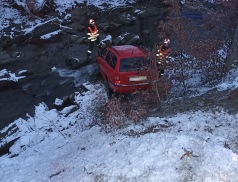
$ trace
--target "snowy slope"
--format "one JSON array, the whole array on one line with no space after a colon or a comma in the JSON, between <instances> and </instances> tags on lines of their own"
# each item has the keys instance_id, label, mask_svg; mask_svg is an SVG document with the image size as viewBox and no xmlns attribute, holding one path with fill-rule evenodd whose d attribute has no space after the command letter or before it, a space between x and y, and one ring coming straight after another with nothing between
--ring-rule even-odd
<instances>
[{"instance_id":1,"label":"snowy slope","mask_svg":"<svg viewBox=\"0 0 238 182\"><path fill-rule=\"evenodd\" d=\"M199 182L204 181L209 181L213 182L220 181L238 181L237 175L238 171L238 155L234 152L238 152L237 143L238 114L231 115L219 108L215 112L209 111L205 112L199 111L184 113L180 113L173 117L162 118L158 117L152 117L141 123L137 124L133 124L122 130L117 130L110 133L105 133L98 125L93 125L94 121L94 114L97 108L103 105L106 97L104 87L100 84L93 85L86 82L85 87L89 90L83 94L78 93L75 98L79 106L76 112L66 115L72 106L66 108L60 112L54 109L48 110L47 106L43 103L36 107L36 113L34 117L30 117L26 120L20 118L11 125L3 130L2 132L15 125L20 129L16 132L10 134L0 143L3 144L17 138L19 138L10 149L11 154L2 156L0 160L0 181L10 182L17 181L102 181L164 181L195 181ZM225 147L227 143L230 147Z\"/></svg>"}]
</instances>

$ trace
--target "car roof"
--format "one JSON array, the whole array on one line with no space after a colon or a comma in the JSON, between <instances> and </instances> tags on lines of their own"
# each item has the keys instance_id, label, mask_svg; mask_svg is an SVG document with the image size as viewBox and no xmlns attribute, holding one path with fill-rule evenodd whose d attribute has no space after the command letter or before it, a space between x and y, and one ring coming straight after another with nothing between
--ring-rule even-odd
<instances>
[{"instance_id":1,"label":"car roof","mask_svg":"<svg viewBox=\"0 0 238 182\"><path fill-rule=\"evenodd\" d=\"M130 45L122 45L120 46L112 46L112 49L116 50L116 52L118 52L120 57L123 58L139 57L143 57L149 55L146 53L140 48L136 46Z\"/></svg>"}]
</instances>

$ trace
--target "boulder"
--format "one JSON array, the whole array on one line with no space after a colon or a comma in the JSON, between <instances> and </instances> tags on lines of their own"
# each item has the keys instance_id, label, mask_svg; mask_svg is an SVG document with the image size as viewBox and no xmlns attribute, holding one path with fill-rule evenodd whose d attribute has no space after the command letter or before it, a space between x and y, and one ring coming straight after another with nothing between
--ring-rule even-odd
<instances>
[{"instance_id":1,"label":"boulder","mask_svg":"<svg viewBox=\"0 0 238 182\"><path fill-rule=\"evenodd\" d=\"M25 56L24 53L20 52L15 52L11 55L13 56L11 57L16 59L17 57L17 59L22 58Z\"/></svg>"},{"instance_id":2,"label":"boulder","mask_svg":"<svg viewBox=\"0 0 238 182\"><path fill-rule=\"evenodd\" d=\"M75 43L82 44L86 44L88 41L89 40L85 37L79 37L75 42Z\"/></svg>"},{"instance_id":3,"label":"boulder","mask_svg":"<svg viewBox=\"0 0 238 182\"><path fill-rule=\"evenodd\" d=\"M141 45L142 43L142 41L138 35L132 35L132 38L128 41L124 43L127 45Z\"/></svg>"},{"instance_id":4,"label":"boulder","mask_svg":"<svg viewBox=\"0 0 238 182\"><path fill-rule=\"evenodd\" d=\"M76 35L72 35L71 37L70 35L70 41L72 42L76 42L80 37Z\"/></svg>"},{"instance_id":5,"label":"boulder","mask_svg":"<svg viewBox=\"0 0 238 182\"><path fill-rule=\"evenodd\" d=\"M120 27L121 25L122 24L114 23L115 22L110 23L104 22L106 23L102 23L98 24L98 28L102 29L104 32L111 31L116 29Z\"/></svg>"},{"instance_id":6,"label":"boulder","mask_svg":"<svg viewBox=\"0 0 238 182\"><path fill-rule=\"evenodd\" d=\"M78 32L73 28L64 28L64 31L68 34L76 34Z\"/></svg>"},{"instance_id":7,"label":"boulder","mask_svg":"<svg viewBox=\"0 0 238 182\"><path fill-rule=\"evenodd\" d=\"M148 30L144 30L143 33L143 35L149 36L150 35L150 31Z\"/></svg>"},{"instance_id":8,"label":"boulder","mask_svg":"<svg viewBox=\"0 0 238 182\"><path fill-rule=\"evenodd\" d=\"M71 69L76 69L77 68L85 62L85 60L80 60L77 58L69 58L68 60L67 58L65 62L67 63L65 64L71 67Z\"/></svg>"},{"instance_id":9,"label":"boulder","mask_svg":"<svg viewBox=\"0 0 238 182\"><path fill-rule=\"evenodd\" d=\"M78 25L77 28L78 31L80 32L85 31L87 27L82 25Z\"/></svg>"},{"instance_id":10,"label":"boulder","mask_svg":"<svg viewBox=\"0 0 238 182\"><path fill-rule=\"evenodd\" d=\"M60 29L60 22L58 18L54 18L52 19L47 21L41 24L36 25L31 32L26 32L27 38L29 39L34 38L38 38L43 35L45 35L58 30Z\"/></svg>"},{"instance_id":11,"label":"boulder","mask_svg":"<svg viewBox=\"0 0 238 182\"><path fill-rule=\"evenodd\" d=\"M238 87L237 89L231 90L228 95L228 99L230 99L237 100L238 98Z\"/></svg>"},{"instance_id":12,"label":"boulder","mask_svg":"<svg viewBox=\"0 0 238 182\"><path fill-rule=\"evenodd\" d=\"M161 7L162 8L154 7L150 7L143 11L139 11L136 13L140 16L138 17L146 18L144 17L157 16L163 16L167 11L166 12L165 8Z\"/></svg>"},{"instance_id":13,"label":"boulder","mask_svg":"<svg viewBox=\"0 0 238 182\"><path fill-rule=\"evenodd\" d=\"M17 43L16 45L15 43L11 45L11 49L14 50L17 48Z\"/></svg>"},{"instance_id":14,"label":"boulder","mask_svg":"<svg viewBox=\"0 0 238 182\"><path fill-rule=\"evenodd\" d=\"M12 42L13 43L22 44L26 42L27 42L28 37L25 35L17 35L13 37Z\"/></svg>"},{"instance_id":15,"label":"boulder","mask_svg":"<svg viewBox=\"0 0 238 182\"><path fill-rule=\"evenodd\" d=\"M109 13L108 17L117 17L123 13L124 12L129 11L134 7L130 6L125 6L127 7L121 7L113 8Z\"/></svg>"},{"instance_id":16,"label":"boulder","mask_svg":"<svg viewBox=\"0 0 238 182\"><path fill-rule=\"evenodd\" d=\"M33 72L26 70L19 70L17 74L17 76L29 76L35 74Z\"/></svg>"},{"instance_id":17,"label":"boulder","mask_svg":"<svg viewBox=\"0 0 238 182\"><path fill-rule=\"evenodd\" d=\"M16 89L18 85L18 82L15 82L11 80L1 80L0 78L0 91L4 91L10 89Z\"/></svg>"},{"instance_id":18,"label":"boulder","mask_svg":"<svg viewBox=\"0 0 238 182\"><path fill-rule=\"evenodd\" d=\"M114 39L113 39L112 43L114 44L112 45L122 45L130 41L131 39L131 43L132 42L131 38L132 39L136 36L134 35L133 35L127 32L126 32L122 34Z\"/></svg>"},{"instance_id":19,"label":"boulder","mask_svg":"<svg viewBox=\"0 0 238 182\"><path fill-rule=\"evenodd\" d=\"M71 105L73 106L66 107L60 112L66 116L64 117L66 117L74 112L78 110L78 106L76 105Z\"/></svg>"},{"instance_id":20,"label":"boulder","mask_svg":"<svg viewBox=\"0 0 238 182\"><path fill-rule=\"evenodd\" d=\"M66 107L72 106L72 105L77 107L78 109L78 107L75 102L74 96L76 95L72 94L69 96L62 97L64 98L62 99L56 98L53 104L54 108L55 108L60 111L61 110Z\"/></svg>"},{"instance_id":21,"label":"boulder","mask_svg":"<svg viewBox=\"0 0 238 182\"><path fill-rule=\"evenodd\" d=\"M38 0L26 0L26 3L29 10L34 14L38 14L43 8L46 2L46 0L36 1Z\"/></svg>"},{"instance_id":22,"label":"boulder","mask_svg":"<svg viewBox=\"0 0 238 182\"><path fill-rule=\"evenodd\" d=\"M0 54L0 60L12 59L11 58L11 56L5 51L1 51Z\"/></svg>"},{"instance_id":23,"label":"boulder","mask_svg":"<svg viewBox=\"0 0 238 182\"><path fill-rule=\"evenodd\" d=\"M0 46L2 47L6 47L12 44L12 38L11 40L10 35L6 36L2 36L0 40Z\"/></svg>"},{"instance_id":24,"label":"boulder","mask_svg":"<svg viewBox=\"0 0 238 182\"><path fill-rule=\"evenodd\" d=\"M129 14L123 14L121 15L120 15L119 19L122 24L127 25L135 25L136 19L137 18Z\"/></svg>"},{"instance_id":25,"label":"boulder","mask_svg":"<svg viewBox=\"0 0 238 182\"><path fill-rule=\"evenodd\" d=\"M22 86L22 91L28 95L33 96L31 97L36 97L37 94L39 89L39 84L33 84L35 85L31 84L27 84Z\"/></svg>"}]
</instances>

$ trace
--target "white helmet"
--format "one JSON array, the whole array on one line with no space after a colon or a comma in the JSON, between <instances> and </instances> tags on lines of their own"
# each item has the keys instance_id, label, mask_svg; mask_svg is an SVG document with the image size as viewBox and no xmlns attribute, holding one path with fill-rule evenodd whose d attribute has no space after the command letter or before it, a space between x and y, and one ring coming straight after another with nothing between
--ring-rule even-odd
<instances>
[{"instance_id":1,"label":"white helmet","mask_svg":"<svg viewBox=\"0 0 238 182\"><path fill-rule=\"evenodd\" d=\"M169 44L170 42L170 40L168 39L164 39L163 43L165 44Z\"/></svg>"},{"instance_id":2,"label":"white helmet","mask_svg":"<svg viewBox=\"0 0 238 182\"><path fill-rule=\"evenodd\" d=\"M89 22L89 24L94 24L94 20L92 19L90 19Z\"/></svg>"}]
</instances>

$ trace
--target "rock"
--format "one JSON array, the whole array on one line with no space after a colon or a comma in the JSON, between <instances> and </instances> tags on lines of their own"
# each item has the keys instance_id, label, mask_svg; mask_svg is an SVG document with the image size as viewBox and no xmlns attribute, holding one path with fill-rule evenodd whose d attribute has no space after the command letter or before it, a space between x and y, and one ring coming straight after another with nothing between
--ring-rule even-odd
<instances>
[{"instance_id":1,"label":"rock","mask_svg":"<svg viewBox=\"0 0 238 182\"><path fill-rule=\"evenodd\" d=\"M129 14L124 14L120 15L120 19L119 17L121 23L125 25L135 25L136 19L136 17L134 17Z\"/></svg>"},{"instance_id":2,"label":"rock","mask_svg":"<svg viewBox=\"0 0 238 182\"><path fill-rule=\"evenodd\" d=\"M150 35L150 31L148 30L144 30L143 33L144 35L149 36Z\"/></svg>"},{"instance_id":3,"label":"rock","mask_svg":"<svg viewBox=\"0 0 238 182\"><path fill-rule=\"evenodd\" d=\"M122 34L113 40L113 45L122 45L128 42L133 42L135 39L135 35L133 35L127 32L126 32ZM137 37L136 38L137 40Z\"/></svg>"},{"instance_id":4,"label":"rock","mask_svg":"<svg viewBox=\"0 0 238 182\"><path fill-rule=\"evenodd\" d=\"M82 37L78 38L75 42L75 43L82 44L86 44L88 40L86 37Z\"/></svg>"},{"instance_id":5,"label":"rock","mask_svg":"<svg viewBox=\"0 0 238 182\"><path fill-rule=\"evenodd\" d=\"M75 69L79 67L79 66L85 62L85 60L80 60L77 58L68 58L70 59L66 59L66 65L70 66L72 68L70 69Z\"/></svg>"},{"instance_id":6,"label":"rock","mask_svg":"<svg viewBox=\"0 0 238 182\"><path fill-rule=\"evenodd\" d=\"M64 20L69 20L73 17L72 16L71 14L67 14L66 16L65 14Z\"/></svg>"},{"instance_id":7,"label":"rock","mask_svg":"<svg viewBox=\"0 0 238 182\"><path fill-rule=\"evenodd\" d=\"M10 89L16 89L18 85L18 82L15 82L11 80L1 80L0 83L0 91L4 91Z\"/></svg>"},{"instance_id":8,"label":"rock","mask_svg":"<svg viewBox=\"0 0 238 182\"><path fill-rule=\"evenodd\" d=\"M25 35L17 35L13 37L12 42L13 43L22 44L27 42L28 37Z\"/></svg>"},{"instance_id":9,"label":"rock","mask_svg":"<svg viewBox=\"0 0 238 182\"><path fill-rule=\"evenodd\" d=\"M71 43L72 42L76 42L79 38L79 36L75 35L74 35L70 36Z\"/></svg>"},{"instance_id":10,"label":"rock","mask_svg":"<svg viewBox=\"0 0 238 182\"><path fill-rule=\"evenodd\" d=\"M82 25L78 25L77 28L77 30L81 32L86 30L87 27Z\"/></svg>"},{"instance_id":11,"label":"rock","mask_svg":"<svg viewBox=\"0 0 238 182\"><path fill-rule=\"evenodd\" d=\"M14 50L17 48L17 44L13 43L15 44L12 44L11 49Z\"/></svg>"},{"instance_id":12,"label":"rock","mask_svg":"<svg viewBox=\"0 0 238 182\"><path fill-rule=\"evenodd\" d=\"M41 56L38 60L38 62L44 62L48 60L48 57L46 56Z\"/></svg>"},{"instance_id":13,"label":"rock","mask_svg":"<svg viewBox=\"0 0 238 182\"><path fill-rule=\"evenodd\" d=\"M66 117L74 112L78 110L78 106L76 105L72 105L68 107L66 107L60 112L63 114L65 114L65 118Z\"/></svg>"},{"instance_id":14,"label":"rock","mask_svg":"<svg viewBox=\"0 0 238 182\"><path fill-rule=\"evenodd\" d=\"M104 32L111 31L116 29L120 27L122 25L117 23L111 22L113 23L109 23L105 22L107 23L102 23L98 24L98 28L102 29Z\"/></svg>"},{"instance_id":15,"label":"rock","mask_svg":"<svg viewBox=\"0 0 238 182\"><path fill-rule=\"evenodd\" d=\"M54 108L58 109L56 110L61 110L66 107L72 106L72 104L74 108L76 106L78 108L77 104L76 104L74 96L76 95L72 94L69 96L62 97L64 98L62 99L56 98L53 104Z\"/></svg>"},{"instance_id":16,"label":"rock","mask_svg":"<svg viewBox=\"0 0 238 182\"><path fill-rule=\"evenodd\" d=\"M238 98L238 87L237 89L231 90L228 95L228 99L230 99L237 100Z\"/></svg>"},{"instance_id":17,"label":"rock","mask_svg":"<svg viewBox=\"0 0 238 182\"><path fill-rule=\"evenodd\" d=\"M17 74L17 76L30 76L34 74L33 72L26 70L19 70Z\"/></svg>"},{"instance_id":18,"label":"rock","mask_svg":"<svg viewBox=\"0 0 238 182\"><path fill-rule=\"evenodd\" d=\"M113 9L109 12L108 17L117 17L118 15L118 18L121 13L122 15L122 12L130 11L133 7L132 6L129 6L125 7L118 7Z\"/></svg>"},{"instance_id":19,"label":"rock","mask_svg":"<svg viewBox=\"0 0 238 182\"><path fill-rule=\"evenodd\" d=\"M34 38L38 38L43 35L45 35L52 32L56 31L60 29L60 22L58 18L54 18L52 19L47 21L41 24L34 27L33 27L34 29L30 32L26 32L27 38L29 39Z\"/></svg>"},{"instance_id":20,"label":"rock","mask_svg":"<svg viewBox=\"0 0 238 182\"><path fill-rule=\"evenodd\" d=\"M76 34L77 32L75 29L71 28L65 28L64 31L69 34Z\"/></svg>"},{"instance_id":21,"label":"rock","mask_svg":"<svg viewBox=\"0 0 238 182\"><path fill-rule=\"evenodd\" d=\"M28 7L31 12L35 14L39 14L39 13L43 8L46 1L47 0L36 1L38 0L26 0L27 7Z\"/></svg>"},{"instance_id":22,"label":"rock","mask_svg":"<svg viewBox=\"0 0 238 182\"><path fill-rule=\"evenodd\" d=\"M63 97L63 107L67 107L71 105L75 105L76 104L75 101L74 95L75 96L74 94L69 95L71 96L67 96Z\"/></svg>"},{"instance_id":23,"label":"rock","mask_svg":"<svg viewBox=\"0 0 238 182\"><path fill-rule=\"evenodd\" d=\"M31 84L27 84L22 86L22 91L28 95L32 95L30 96L35 97L37 93L37 89L35 88L36 87Z\"/></svg>"},{"instance_id":24,"label":"rock","mask_svg":"<svg viewBox=\"0 0 238 182\"><path fill-rule=\"evenodd\" d=\"M10 36L2 36L0 40L0 46L2 47L6 47L12 44L12 38L11 40Z\"/></svg>"},{"instance_id":25,"label":"rock","mask_svg":"<svg viewBox=\"0 0 238 182\"><path fill-rule=\"evenodd\" d=\"M67 35L67 33L66 32L62 30L62 31L59 32L60 35Z\"/></svg>"},{"instance_id":26,"label":"rock","mask_svg":"<svg viewBox=\"0 0 238 182\"><path fill-rule=\"evenodd\" d=\"M12 55L13 58L23 58L24 57L24 53L20 52L14 52Z\"/></svg>"},{"instance_id":27,"label":"rock","mask_svg":"<svg viewBox=\"0 0 238 182\"><path fill-rule=\"evenodd\" d=\"M1 51L0 54L0 60L12 59L11 58L11 56L5 51Z\"/></svg>"},{"instance_id":28,"label":"rock","mask_svg":"<svg viewBox=\"0 0 238 182\"><path fill-rule=\"evenodd\" d=\"M148 11L148 16L162 16L166 11L162 6L161 8L155 7L149 7L151 8L147 8L146 11L147 13Z\"/></svg>"},{"instance_id":29,"label":"rock","mask_svg":"<svg viewBox=\"0 0 238 182\"><path fill-rule=\"evenodd\" d=\"M142 41L138 35L134 35L130 40L125 43L127 45L141 45L142 43Z\"/></svg>"},{"instance_id":30,"label":"rock","mask_svg":"<svg viewBox=\"0 0 238 182\"><path fill-rule=\"evenodd\" d=\"M63 108L63 103L64 101L60 99L56 98L53 104L53 107L57 109L58 110L64 109Z\"/></svg>"}]
</instances>

